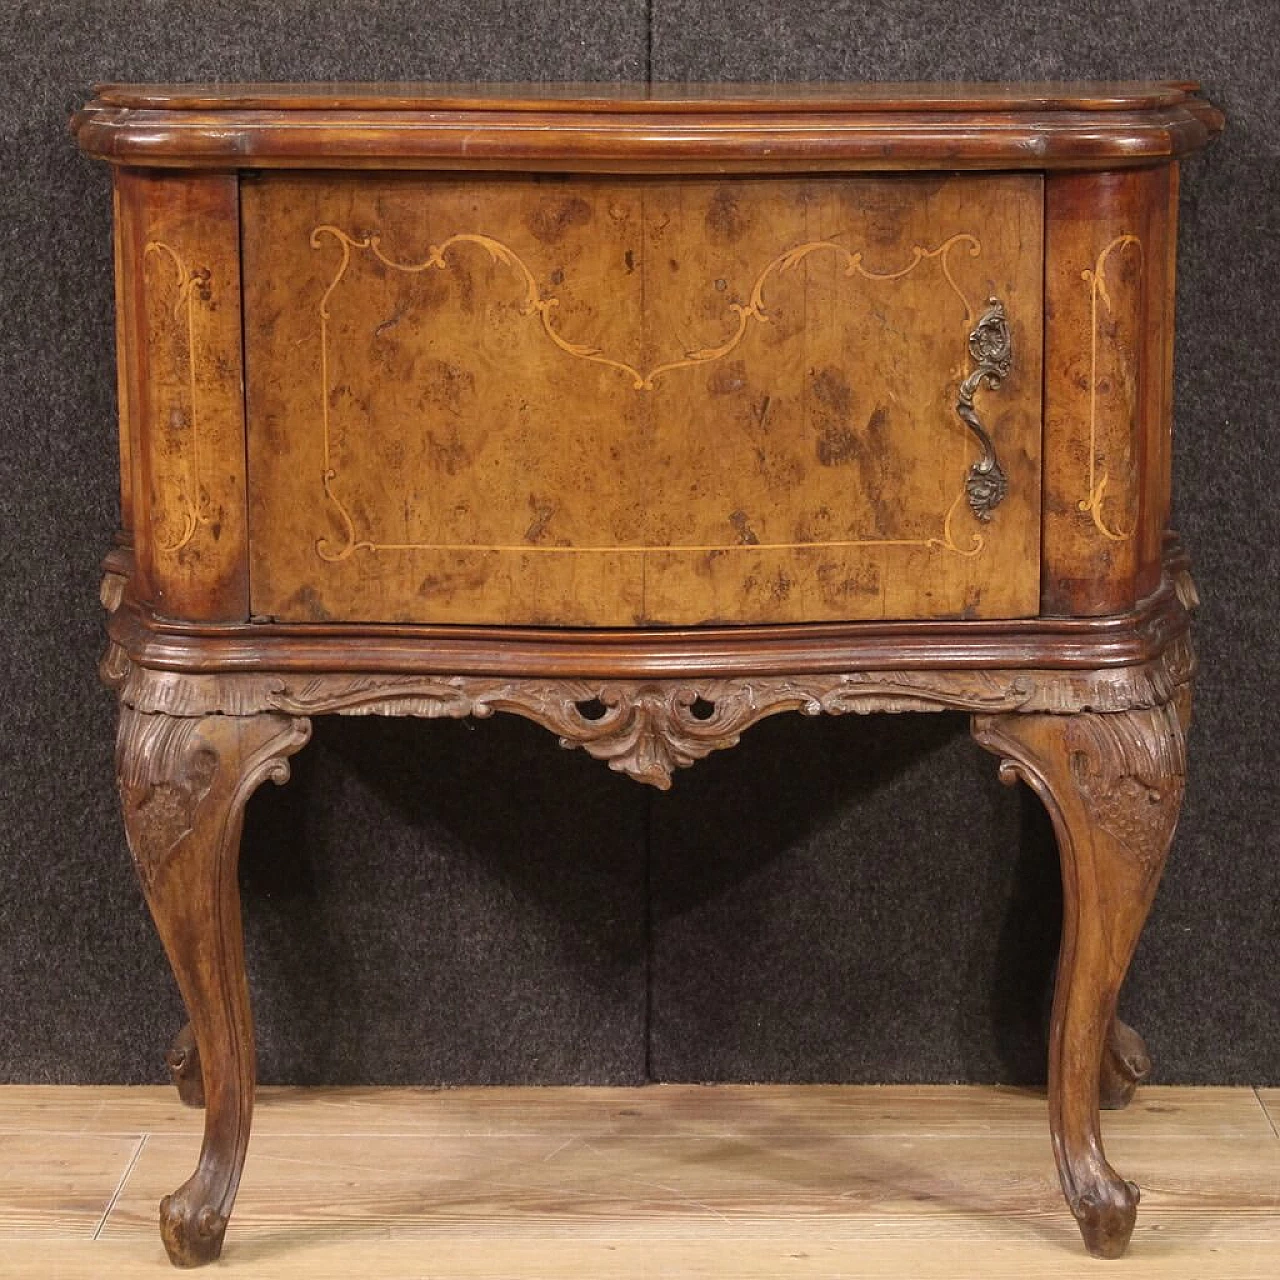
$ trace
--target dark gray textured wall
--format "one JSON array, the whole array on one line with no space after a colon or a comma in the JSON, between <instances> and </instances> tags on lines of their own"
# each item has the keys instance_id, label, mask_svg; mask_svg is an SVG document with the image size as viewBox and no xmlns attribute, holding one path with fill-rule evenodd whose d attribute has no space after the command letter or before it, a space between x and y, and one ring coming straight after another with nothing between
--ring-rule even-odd
<instances>
[{"instance_id":1,"label":"dark gray textured wall","mask_svg":"<svg viewBox=\"0 0 1280 1280\"><path fill-rule=\"evenodd\" d=\"M1197 632L1203 657L1190 789L1172 864L1123 1002L1148 1037L1162 1080L1280 1082L1277 805L1272 617L1278 565L1274 462L1280 272L1279 9L1269 0L1219 7L1182 2L1031 5L1000 0L804 5L699 0L425 3L51 3L5 4L0 16L4 182L0 184L0 671L0 1079L73 1081L159 1079L158 1052L183 1017L124 853L111 781L113 703L95 683L97 560L116 524L108 178L76 154L64 124L98 79L633 79L1199 76L1231 117L1227 136L1186 170L1179 298L1177 509L1206 597ZM1060 904L1048 823L1027 793L1004 791L957 716L769 721L656 796L512 718L477 725L321 720L288 788L255 796L248 815L242 873L263 1078L302 1081L639 1081L645 1079L1035 1080L1042 1072L1044 1007Z\"/></svg>"}]
</instances>

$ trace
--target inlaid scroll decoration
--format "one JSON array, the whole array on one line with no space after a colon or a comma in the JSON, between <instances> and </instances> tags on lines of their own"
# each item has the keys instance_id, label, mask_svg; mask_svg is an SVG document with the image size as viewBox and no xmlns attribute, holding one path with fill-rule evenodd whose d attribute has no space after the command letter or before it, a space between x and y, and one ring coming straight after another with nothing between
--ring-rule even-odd
<instances>
[{"instance_id":1,"label":"inlaid scroll decoration","mask_svg":"<svg viewBox=\"0 0 1280 1280\"><path fill-rule=\"evenodd\" d=\"M985 537L971 530L965 542L958 541L953 528L955 513L967 499L981 520L1002 496L974 498L980 487L992 493L994 452L976 417L960 411L984 451L946 512L940 530L930 537L895 539L859 539L798 543L729 542L704 545L640 545L468 544L419 542L386 543L360 536L350 512L334 488L338 478L333 459L330 413L330 301L349 270L354 252L368 253L388 270L410 275L448 268L450 255L461 246L478 246L495 262L511 269L524 292L519 314L535 318L546 337L567 356L614 369L626 375L633 393L653 392L662 375L723 360L738 348L753 326L772 323L764 292L770 280L793 271L816 253L832 253L842 262L844 276L875 282L894 281L908 276L923 263L936 260L947 283L964 308L966 327L975 324L975 311L954 277L948 255L962 246L972 258L982 253L979 239L967 233L955 234L935 247L913 246L910 261L896 270L877 272L866 268L862 253L830 240L810 241L790 248L769 262L754 280L746 303L728 303L733 329L723 342L694 350L646 369L566 336L555 324L560 298L543 293L532 270L513 249L488 235L459 232L432 246L422 261L401 262L387 254L378 233L355 237L330 223L312 229L308 243L316 250L328 241L338 246L341 258L319 301L321 385L320 398L323 439L322 491L342 522L344 540L321 536L314 545L319 558L329 562L343 561L359 551L464 551L546 554L686 552L697 553L867 547L921 547L973 558L984 549ZM989 310L969 336L969 351L980 367L964 381L959 396L972 410L972 394L983 381L997 387L999 378L987 357L1000 345ZM1006 355L1003 371L1007 373L1008 328L1002 338Z\"/></svg>"},{"instance_id":2,"label":"inlaid scroll decoration","mask_svg":"<svg viewBox=\"0 0 1280 1280\"><path fill-rule=\"evenodd\" d=\"M177 287L173 310L174 320L185 327L185 356L187 368L189 443L185 451L186 481L179 491L181 527L172 541L161 543L159 548L171 554L190 544L199 526L211 524L215 518L210 509L210 500L202 482L198 408L194 305L198 299L207 303L211 297L211 273L207 268L189 269L181 254L166 242L154 240L145 244L144 257L155 254L168 259L176 272Z\"/></svg>"},{"instance_id":3,"label":"inlaid scroll decoration","mask_svg":"<svg viewBox=\"0 0 1280 1280\"><path fill-rule=\"evenodd\" d=\"M1110 477L1107 468L1099 464L1097 437L1098 366L1099 326L1101 308L1111 314L1112 302L1106 279L1107 263L1112 254L1127 249L1135 250L1141 263L1144 255L1142 243L1136 235L1125 233L1116 237L1104 247L1092 267L1081 272L1081 279L1089 285L1091 297L1090 316L1091 345L1089 387L1089 451L1088 496L1078 502L1078 511L1090 515L1097 530L1108 540L1120 542L1133 538L1137 524L1127 530L1119 529L1109 522L1104 510Z\"/></svg>"}]
</instances>

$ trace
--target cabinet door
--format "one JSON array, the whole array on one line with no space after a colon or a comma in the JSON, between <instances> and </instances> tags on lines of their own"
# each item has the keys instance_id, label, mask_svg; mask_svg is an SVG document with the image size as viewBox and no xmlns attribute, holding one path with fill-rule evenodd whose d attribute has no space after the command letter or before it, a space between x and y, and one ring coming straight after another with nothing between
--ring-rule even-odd
<instances>
[{"instance_id":1,"label":"cabinet door","mask_svg":"<svg viewBox=\"0 0 1280 1280\"><path fill-rule=\"evenodd\" d=\"M1042 183L1037 175L697 179L693 178L347 174L269 174L244 184L242 203L248 397L252 610L292 622L339 620L615 626L1035 615L1038 609L1041 409ZM967 490L986 430L1008 484L998 506ZM994 301L1006 320L1011 359L1005 371Z\"/></svg>"}]
</instances>

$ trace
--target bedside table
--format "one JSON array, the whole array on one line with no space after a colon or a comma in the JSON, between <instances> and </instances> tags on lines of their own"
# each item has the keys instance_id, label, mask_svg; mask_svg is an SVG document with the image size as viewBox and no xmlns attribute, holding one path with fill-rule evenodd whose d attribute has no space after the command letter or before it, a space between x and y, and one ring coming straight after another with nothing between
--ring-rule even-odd
<instances>
[{"instance_id":1,"label":"bedside table","mask_svg":"<svg viewBox=\"0 0 1280 1280\"><path fill-rule=\"evenodd\" d=\"M1189 565L1168 529L1177 160L1217 134L1223 118L1186 83L1151 84L766 86L107 85L73 123L81 147L114 166L123 535L105 563L110 645L101 669L120 697L118 774L130 849L192 1021L171 1057L188 1096L206 1100L205 1139L196 1173L160 1207L171 1260L190 1266L218 1257L250 1137L255 1069L235 870L245 801L266 778L282 783L316 713L528 717L621 772L657 787L768 715L957 709L972 713L975 738L1050 809L1061 849L1066 912L1051 1035L1049 1112L1062 1187L1091 1253L1118 1257L1132 1233L1139 1192L1105 1161L1098 1104L1123 1105L1147 1063L1137 1035L1114 1020L1117 995L1159 880L1182 798L1193 661Z\"/></svg>"}]
</instances>

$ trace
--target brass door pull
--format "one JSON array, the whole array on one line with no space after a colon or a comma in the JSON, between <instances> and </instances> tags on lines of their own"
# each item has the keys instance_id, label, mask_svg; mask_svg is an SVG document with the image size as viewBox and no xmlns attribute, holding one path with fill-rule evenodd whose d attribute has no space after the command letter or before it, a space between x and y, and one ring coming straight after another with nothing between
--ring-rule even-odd
<instances>
[{"instance_id":1,"label":"brass door pull","mask_svg":"<svg viewBox=\"0 0 1280 1280\"><path fill-rule=\"evenodd\" d=\"M1012 362L1011 340L1004 305L995 297L988 299L988 307L969 336L968 343L970 355L976 366L959 388L956 411L978 439L983 454L971 467L965 484L969 505L980 520L989 521L993 510L1006 496L1008 488L1007 477L998 460L993 443L974 406L974 396L983 383L995 391L1010 371Z\"/></svg>"}]
</instances>

